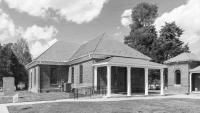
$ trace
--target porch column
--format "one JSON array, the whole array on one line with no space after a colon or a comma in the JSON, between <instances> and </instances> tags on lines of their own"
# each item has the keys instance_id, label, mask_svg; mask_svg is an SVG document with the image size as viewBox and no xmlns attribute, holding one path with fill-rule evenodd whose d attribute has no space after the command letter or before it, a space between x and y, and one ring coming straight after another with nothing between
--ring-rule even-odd
<instances>
[{"instance_id":1,"label":"porch column","mask_svg":"<svg viewBox=\"0 0 200 113\"><path fill-rule=\"evenodd\" d=\"M131 67L127 67L127 96L131 96Z\"/></svg>"},{"instance_id":2,"label":"porch column","mask_svg":"<svg viewBox=\"0 0 200 113\"><path fill-rule=\"evenodd\" d=\"M37 66L37 73L38 81L37 79L38 83L38 92L39 94L41 90L40 89L40 66Z\"/></svg>"},{"instance_id":3,"label":"porch column","mask_svg":"<svg viewBox=\"0 0 200 113\"><path fill-rule=\"evenodd\" d=\"M163 73L164 69L160 69L160 83L161 81L160 90L160 95L164 95L164 90L163 87L164 89L163 78Z\"/></svg>"},{"instance_id":4,"label":"porch column","mask_svg":"<svg viewBox=\"0 0 200 113\"><path fill-rule=\"evenodd\" d=\"M145 68L145 95L148 95L148 68Z\"/></svg>"},{"instance_id":5,"label":"porch column","mask_svg":"<svg viewBox=\"0 0 200 113\"><path fill-rule=\"evenodd\" d=\"M94 66L94 89L97 90L97 66Z\"/></svg>"},{"instance_id":6,"label":"porch column","mask_svg":"<svg viewBox=\"0 0 200 113\"><path fill-rule=\"evenodd\" d=\"M111 66L109 64L107 67L107 97L111 97Z\"/></svg>"},{"instance_id":7,"label":"porch column","mask_svg":"<svg viewBox=\"0 0 200 113\"><path fill-rule=\"evenodd\" d=\"M189 92L190 94L192 91L192 75L193 73L191 71L189 75L190 79L189 77L190 82L190 86L189 89L190 87Z\"/></svg>"}]
</instances>

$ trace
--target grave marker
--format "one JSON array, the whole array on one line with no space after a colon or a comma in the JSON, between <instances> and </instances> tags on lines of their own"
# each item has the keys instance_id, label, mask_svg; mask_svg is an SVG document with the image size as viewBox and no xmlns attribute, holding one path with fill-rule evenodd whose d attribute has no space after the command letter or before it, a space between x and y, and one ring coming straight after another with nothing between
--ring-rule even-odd
<instances>
[{"instance_id":1,"label":"grave marker","mask_svg":"<svg viewBox=\"0 0 200 113\"><path fill-rule=\"evenodd\" d=\"M14 86L15 88L14 83L14 78L12 77L4 77L3 80L3 95L6 96L13 96L14 94Z\"/></svg>"}]
</instances>

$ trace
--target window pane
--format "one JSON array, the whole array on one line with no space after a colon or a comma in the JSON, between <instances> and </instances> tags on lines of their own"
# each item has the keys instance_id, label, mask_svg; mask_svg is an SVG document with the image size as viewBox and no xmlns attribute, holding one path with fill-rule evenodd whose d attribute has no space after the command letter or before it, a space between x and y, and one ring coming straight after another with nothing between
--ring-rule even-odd
<instances>
[{"instance_id":1,"label":"window pane","mask_svg":"<svg viewBox=\"0 0 200 113\"><path fill-rule=\"evenodd\" d=\"M83 83L83 67L84 66L80 65L80 78L79 82L82 83Z\"/></svg>"},{"instance_id":2,"label":"window pane","mask_svg":"<svg viewBox=\"0 0 200 113\"><path fill-rule=\"evenodd\" d=\"M181 74L180 70L176 70L175 73L175 84L181 84Z\"/></svg>"},{"instance_id":3,"label":"window pane","mask_svg":"<svg viewBox=\"0 0 200 113\"><path fill-rule=\"evenodd\" d=\"M36 68L34 68L34 85L36 85Z\"/></svg>"},{"instance_id":4,"label":"window pane","mask_svg":"<svg viewBox=\"0 0 200 113\"><path fill-rule=\"evenodd\" d=\"M72 74L71 79L71 83L74 83L74 67L71 68L72 73L71 71Z\"/></svg>"}]
</instances>

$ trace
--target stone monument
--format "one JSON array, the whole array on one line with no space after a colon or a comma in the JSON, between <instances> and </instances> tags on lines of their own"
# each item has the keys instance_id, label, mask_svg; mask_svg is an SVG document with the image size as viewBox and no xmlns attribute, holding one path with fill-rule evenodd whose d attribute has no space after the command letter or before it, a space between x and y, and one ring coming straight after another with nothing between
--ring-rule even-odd
<instances>
[{"instance_id":1,"label":"stone monument","mask_svg":"<svg viewBox=\"0 0 200 113\"><path fill-rule=\"evenodd\" d=\"M3 77L3 95L6 96L12 96L15 94L14 90L15 92L14 87L15 87L14 84L14 78L12 77Z\"/></svg>"}]
</instances>

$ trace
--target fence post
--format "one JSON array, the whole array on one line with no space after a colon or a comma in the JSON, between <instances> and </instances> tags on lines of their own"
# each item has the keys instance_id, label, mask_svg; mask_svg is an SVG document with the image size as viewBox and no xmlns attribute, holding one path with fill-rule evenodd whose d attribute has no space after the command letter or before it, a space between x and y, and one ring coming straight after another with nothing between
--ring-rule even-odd
<instances>
[{"instance_id":1,"label":"fence post","mask_svg":"<svg viewBox=\"0 0 200 113\"><path fill-rule=\"evenodd\" d=\"M74 95L74 101L75 99L76 94L75 96L76 91L74 87L74 93L73 91Z\"/></svg>"},{"instance_id":2,"label":"fence post","mask_svg":"<svg viewBox=\"0 0 200 113\"><path fill-rule=\"evenodd\" d=\"M77 90L77 101L78 99L78 88Z\"/></svg>"}]
</instances>

